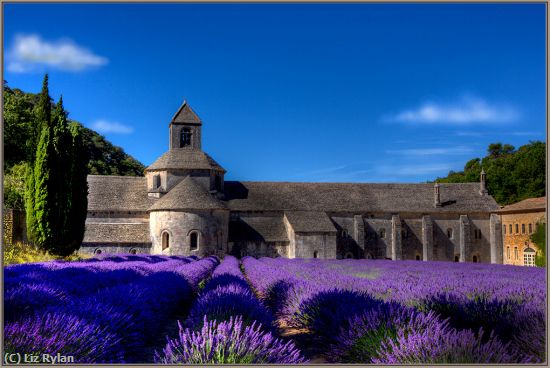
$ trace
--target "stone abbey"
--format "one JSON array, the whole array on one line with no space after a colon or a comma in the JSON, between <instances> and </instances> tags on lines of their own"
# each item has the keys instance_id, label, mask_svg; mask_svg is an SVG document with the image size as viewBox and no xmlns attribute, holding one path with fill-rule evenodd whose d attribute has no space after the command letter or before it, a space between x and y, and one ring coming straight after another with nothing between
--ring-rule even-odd
<instances>
[{"instance_id":1,"label":"stone abbey","mask_svg":"<svg viewBox=\"0 0 550 368\"><path fill-rule=\"evenodd\" d=\"M174 255L199 255L222 254L299 258L360 258L502 263L503 257L502 233L499 206L486 190L484 171L480 183L437 184L323 183L224 181L226 170L201 149L202 121L185 101L169 123L169 150L145 170L145 177L89 176L88 212L84 241L80 251L86 253L144 253Z\"/></svg>"}]
</instances>

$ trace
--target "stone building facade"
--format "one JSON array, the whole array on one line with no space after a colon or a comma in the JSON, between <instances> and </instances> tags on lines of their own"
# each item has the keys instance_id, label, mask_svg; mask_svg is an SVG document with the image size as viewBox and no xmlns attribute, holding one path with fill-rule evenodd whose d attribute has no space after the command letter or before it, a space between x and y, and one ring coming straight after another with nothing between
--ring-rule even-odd
<instances>
[{"instance_id":1,"label":"stone building facade","mask_svg":"<svg viewBox=\"0 0 550 368\"><path fill-rule=\"evenodd\" d=\"M502 263L502 235L500 217L497 212L500 208L485 188L486 173L482 172L480 183L438 184L305 183L224 181L225 169L202 150L202 121L185 101L169 123L169 150L147 168L144 177L89 176L88 214L84 241L81 251L88 253L111 252L196 255L223 254L301 258L356 258L429 260Z\"/></svg>"},{"instance_id":2,"label":"stone building facade","mask_svg":"<svg viewBox=\"0 0 550 368\"><path fill-rule=\"evenodd\" d=\"M534 266L535 258L540 251L536 245L530 239L532 235L536 230L537 224L546 222L546 197L540 197L538 198L530 198L511 205L505 206L499 211L502 220L503 244L503 263L513 265Z\"/></svg>"}]
</instances>

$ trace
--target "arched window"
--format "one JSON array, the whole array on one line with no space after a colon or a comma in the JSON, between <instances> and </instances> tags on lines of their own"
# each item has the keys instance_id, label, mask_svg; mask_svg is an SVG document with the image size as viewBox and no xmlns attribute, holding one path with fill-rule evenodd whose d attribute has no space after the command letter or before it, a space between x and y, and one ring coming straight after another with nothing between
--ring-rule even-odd
<instances>
[{"instance_id":1,"label":"arched window","mask_svg":"<svg viewBox=\"0 0 550 368\"><path fill-rule=\"evenodd\" d=\"M133 255L137 254L137 252L136 248L131 248L129 252L131 254L135 254Z\"/></svg>"},{"instance_id":2,"label":"arched window","mask_svg":"<svg viewBox=\"0 0 550 368\"><path fill-rule=\"evenodd\" d=\"M102 253L102 250L99 248L98 248L94 250L94 254L97 254L98 255Z\"/></svg>"},{"instance_id":3,"label":"arched window","mask_svg":"<svg viewBox=\"0 0 550 368\"><path fill-rule=\"evenodd\" d=\"M199 244L199 235L197 231L194 231L189 234L189 239L190 249L191 251L195 251L198 250Z\"/></svg>"},{"instance_id":4,"label":"arched window","mask_svg":"<svg viewBox=\"0 0 550 368\"><path fill-rule=\"evenodd\" d=\"M345 258L348 259L353 259L354 257L353 253L349 252L347 254L346 252Z\"/></svg>"},{"instance_id":5,"label":"arched window","mask_svg":"<svg viewBox=\"0 0 550 368\"><path fill-rule=\"evenodd\" d=\"M527 266L535 266L535 259L536 251L531 248L527 248L523 250L524 254L524 265Z\"/></svg>"},{"instance_id":6,"label":"arched window","mask_svg":"<svg viewBox=\"0 0 550 368\"><path fill-rule=\"evenodd\" d=\"M384 239L386 236L386 232L385 228L381 228L379 231L379 234L380 238Z\"/></svg>"},{"instance_id":7,"label":"arched window","mask_svg":"<svg viewBox=\"0 0 550 368\"><path fill-rule=\"evenodd\" d=\"M192 134L190 129L188 128L183 128L181 131L180 143L180 147L184 147L192 145L191 144L191 138Z\"/></svg>"},{"instance_id":8,"label":"arched window","mask_svg":"<svg viewBox=\"0 0 550 368\"><path fill-rule=\"evenodd\" d=\"M478 262L478 257L479 256L475 255L473 257L473 262L476 263Z\"/></svg>"},{"instance_id":9,"label":"arched window","mask_svg":"<svg viewBox=\"0 0 550 368\"><path fill-rule=\"evenodd\" d=\"M452 239L453 237L453 230L452 228L448 228L447 231L447 235L449 239Z\"/></svg>"},{"instance_id":10,"label":"arched window","mask_svg":"<svg viewBox=\"0 0 550 368\"><path fill-rule=\"evenodd\" d=\"M509 234L511 235L513 232L512 224L509 224Z\"/></svg>"},{"instance_id":11,"label":"arched window","mask_svg":"<svg viewBox=\"0 0 550 368\"><path fill-rule=\"evenodd\" d=\"M455 255L454 260L454 262L459 262L459 255Z\"/></svg>"},{"instance_id":12,"label":"arched window","mask_svg":"<svg viewBox=\"0 0 550 368\"><path fill-rule=\"evenodd\" d=\"M507 246L507 259L510 259L511 258L510 247L511 246Z\"/></svg>"},{"instance_id":13,"label":"arched window","mask_svg":"<svg viewBox=\"0 0 550 368\"><path fill-rule=\"evenodd\" d=\"M420 255L417 254L415 258L417 261L420 261L421 259Z\"/></svg>"},{"instance_id":14,"label":"arched window","mask_svg":"<svg viewBox=\"0 0 550 368\"><path fill-rule=\"evenodd\" d=\"M514 247L514 254L515 260L518 260L519 258L519 252L518 247Z\"/></svg>"},{"instance_id":15,"label":"arched window","mask_svg":"<svg viewBox=\"0 0 550 368\"><path fill-rule=\"evenodd\" d=\"M516 234L519 234L519 224L515 224L515 230Z\"/></svg>"},{"instance_id":16,"label":"arched window","mask_svg":"<svg viewBox=\"0 0 550 368\"><path fill-rule=\"evenodd\" d=\"M531 235L533 231L532 230L532 225L530 222L528 226L529 228L529 232Z\"/></svg>"},{"instance_id":17,"label":"arched window","mask_svg":"<svg viewBox=\"0 0 550 368\"><path fill-rule=\"evenodd\" d=\"M169 233L167 232L163 232L161 238L162 251L169 248Z\"/></svg>"},{"instance_id":18,"label":"arched window","mask_svg":"<svg viewBox=\"0 0 550 368\"><path fill-rule=\"evenodd\" d=\"M313 258L318 258L318 251L314 251L313 254Z\"/></svg>"}]
</instances>

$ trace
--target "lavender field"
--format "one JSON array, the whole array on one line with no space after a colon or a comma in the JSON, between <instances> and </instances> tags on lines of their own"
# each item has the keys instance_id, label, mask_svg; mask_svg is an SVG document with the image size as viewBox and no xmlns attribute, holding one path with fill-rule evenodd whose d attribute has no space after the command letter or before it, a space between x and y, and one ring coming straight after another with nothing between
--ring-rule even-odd
<instances>
[{"instance_id":1,"label":"lavender field","mask_svg":"<svg viewBox=\"0 0 550 368\"><path fill-rule=\"evenodd\" d=\"M21 356L51 356L72 357L74 363L157 363L161 364L248 363L297 364L311 362L394 364L403 363L545 363L546 299L545 269L483 264L405 261L246 258L239 260L228 255L224 259L168 256L116 255L76 262L57 261L9 266L4 268L5 284L5 353Z\"/></svg>"}]
</instances>

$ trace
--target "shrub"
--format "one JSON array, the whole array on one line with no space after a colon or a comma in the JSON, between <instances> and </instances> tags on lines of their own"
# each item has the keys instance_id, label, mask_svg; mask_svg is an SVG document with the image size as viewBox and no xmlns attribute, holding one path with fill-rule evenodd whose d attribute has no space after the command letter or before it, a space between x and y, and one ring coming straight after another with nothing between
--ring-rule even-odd
<instances>
[{"instance_id":1,"label":"shrub","mask_svg":"<svg viewBox=\"0 0 550 368\"><path fill-rule=\"evenodd\" d=\"M250 326L246 326L240 317L232 318L225 322L208 321L205 315L201 331L194 331L188 328L184 330L179 323L179 338L169 340L162 353L155 353L155 362L165 364L297 364L306 362L291 340L285 343L281 340L276 338L269 332L263 332L260 324L254 323Z\"/></svg>"}]
</instances>

